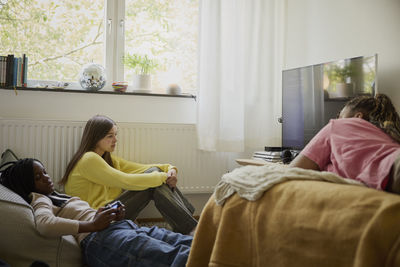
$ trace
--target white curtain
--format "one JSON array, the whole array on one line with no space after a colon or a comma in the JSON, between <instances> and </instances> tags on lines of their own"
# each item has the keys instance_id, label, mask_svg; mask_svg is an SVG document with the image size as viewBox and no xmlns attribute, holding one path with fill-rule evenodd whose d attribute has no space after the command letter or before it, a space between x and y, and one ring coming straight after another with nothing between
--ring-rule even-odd
<instances>
[{"instance_id":1,"label":"white curtain","mask_svg":"<svg viewBox=\"0 0 400 267\"><path fill-rule=\"evenodd\" d=\"M197 124L199 148L203 150L212 151L241 152L249 148L262 149L266 146L281 146L281 127L277 120L281 115L281 74L284 50L284 29L286 0L200 0L199 82Z\"/></svg>"}]
</instances>

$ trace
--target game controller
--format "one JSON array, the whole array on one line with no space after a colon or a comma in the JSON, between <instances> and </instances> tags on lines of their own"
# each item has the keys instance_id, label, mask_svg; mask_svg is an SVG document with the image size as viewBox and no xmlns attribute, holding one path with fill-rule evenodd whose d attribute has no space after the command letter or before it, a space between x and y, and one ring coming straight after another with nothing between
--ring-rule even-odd
<instances>
[{"instance_id":1,"label":"game controller","mask_svg":"<svg viewBox=\"0 0 400 267\"><path fill-rule=\"evenodd\" d=\"M122 206L122 203L118 200L116 201L111 203L106 206L105 209L109 209L112 208L116 209L121 206Z\"/></svg>"}]
</instances>

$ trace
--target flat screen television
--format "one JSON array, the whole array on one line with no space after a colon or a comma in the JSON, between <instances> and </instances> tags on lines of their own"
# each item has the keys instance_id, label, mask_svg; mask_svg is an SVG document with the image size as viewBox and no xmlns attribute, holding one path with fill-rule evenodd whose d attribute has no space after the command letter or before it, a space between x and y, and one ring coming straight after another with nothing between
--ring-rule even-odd
<instances>
[{"instance_id":1,"label":"flat screen television","mask_svg":"<svg viewBox=\"0 0 400 267\"><path fill-rule=\"evenodd\" d=\"M332 118L336 118L341 109L347 101L357 96L364 95L374 95L377 89L377 54L369 56L363 56L345 59L303 67L288 69L282 71L282 147L298 150L301 150Z\"/></svg>"}]
</instances>

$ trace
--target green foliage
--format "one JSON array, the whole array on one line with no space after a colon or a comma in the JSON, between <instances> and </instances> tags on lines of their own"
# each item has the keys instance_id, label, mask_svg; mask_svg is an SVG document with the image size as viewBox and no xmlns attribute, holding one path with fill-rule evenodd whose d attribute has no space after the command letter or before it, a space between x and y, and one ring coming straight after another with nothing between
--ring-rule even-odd
<instances>
[{"instance_id":1,"label":"green foliage","mask_svg":"<svg viewBox=\"0 0 400 267\"><path fill-rule=\"evenodd\" d=\"M158 62L154 59L151 59L146 55L143 56L138 54L132 54L132 55L128 53L123 59L125 65L130 68L134 70L136 74L152 74L159 66Z\"/></svg>"},{"instance_id":2,"label":"green foliage","mask_svg":"<svg viewBox=\"0 0 400 267\"><path fill-rule=\"evenodd\" d=\"M333 65L326 69L326 72L328 76L330 83L345 83L347 78L352 76L354 72L353 68L351 64L347 64L349 65L341 66L337 65Z\"/></svg>"},{"instance_id":3,"label":"green foliage","mask_svg":"<svg viewBox=\"0 0 400 267\"><path fill-rule=\"evenodd\" d=\"M29 57L28 79L76 81L83 65L90 62L103 63L103 39L104 1L81 1L74 5L75 1L63 0L9 0L0 10L0 55L13 54L20 57L24 53Z\"/></svg>"},{"instance_id":4,"label":"green foliage","mask_svg":"<svg viewBox=\"0 0 400 267\"><path fill-rule=\"evenodd\" d=\"M9 0L0 9L0 55L12 54L19 56L25 53L29 59L28 79L71 81L77 81L79 73L83 65L92 62L104 65L104 45L105 41L104 32L104 0L89 1L83 0ZM188 90L196 88L197 62L198 0L125 0L125 51L139 55L146 55L150 58L156 58L158 66L151 71L169 70L172 66L183 70L181 87ZM124 80L131 80L134 71L129 70L124 71L125 75Z\"/></svg>"},{"instance_id":5,"label":"green foliage","mask_svg":"<svg viewBox=\"0 0 400 267\"><path fill-rule=\"evenodd\" d=\"M367 93L372 93L373 88L372 87L372 86L376 79L376 73L372 70L364 74L364 87L363 91Z\"/></svg>"},{"instance_id":6,"label":"green foliage","mask_svg":"<svg viewBox=\"0 0 400 267\"><path fill-rule=\"evenodd\" d=\"M178 84L185 90L193 90L193 94L197 85L197 60L198 56L197 51L199 0L126 0L125 25L125 51L134 54L147 55L151 58L156 58L159 64L156 75L162 71L177 70L176 73L183 71L179 74L180 80L173 82ZM158 80L159 76L155 75L152 80L153 88L162 88L164 81ZM127 68L124 72L124 80L130 81L134 72ZM174 76L167 73L168 78Z\"/></svg>"}]
</instances>

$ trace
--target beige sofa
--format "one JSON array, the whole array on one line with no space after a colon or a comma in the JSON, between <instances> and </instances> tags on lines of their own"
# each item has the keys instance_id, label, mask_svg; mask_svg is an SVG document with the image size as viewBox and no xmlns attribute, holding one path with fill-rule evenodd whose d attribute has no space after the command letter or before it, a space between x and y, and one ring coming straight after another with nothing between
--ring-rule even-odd
<instances>
[{"instance_id":1,"label":"beige sofa","mask_svg":"<svg viewBox=\"0 0 400 267\"><path fill-rule=\"evenodd\" d=\"M24 201L21 197L4 186L0 185L0 212L1 216L0 223L0 258L6 262L11 266L15 267L24 266L29 266L33 261L38 260L45 262L51 266L63 267L74 266L82 266L81 251L79 245L73 236L64 236L60 238L47 238L40 236L35 227L35 220L32 207Z\"/></svg>"}]
</instances>

